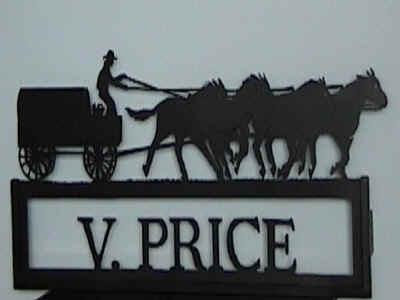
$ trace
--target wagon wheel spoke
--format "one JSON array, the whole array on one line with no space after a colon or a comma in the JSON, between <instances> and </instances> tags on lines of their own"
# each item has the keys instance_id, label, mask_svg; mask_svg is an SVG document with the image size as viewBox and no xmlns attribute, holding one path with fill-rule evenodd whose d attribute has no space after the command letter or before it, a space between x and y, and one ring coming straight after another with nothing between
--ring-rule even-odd
<instances>
[{"instance_id":1,"label":"wagon wheel spoke","mask_svg":"<svg viewBox=\"0 0 400 300\"><path fill-rule=\"evenodd\" d=\"M43 176L47 173L50 168L50 162L40 162L39 165L39 171L42 176Z\"/></svg>"},{"instance_id":2,"label":"wagon wheel spoke","mask_svg":"<svg viewBox=\"0 0 400 300\"><path fill-rule=\"evenodd\" d=\"M89 152L86 158L88 159L86 160L95 161L96 157L95 157L94 153Z\"/></svg>"},{"instance_id":3,"label":"wagon wheel spoke","mask_svg":"<svg viewBox=\"0 0 400 300\"><path fill-rule=\"evenodd\" d=\"M99 176L99 169L97 166L95 169L95 179L99 180L100 179Z\"/></svg>"},{"instance_id":4,"label":"wagon wheel spoke","mask_svg":"<svg viewBox=\"0 0 400 300\"><path fill-rule=\"evenodd\" d=\"M93 164L91 164L87 166L87 170L90 176L92 177L93 174L95 169L95 165Z\"/></svg>"},{"instance_id":5,"label":"wagon wheel spoke","mask_svg":"<svg viewBox=\"0 0 400 300\"><path fill-rule=\"evenodd\" d=\"M101 170L105 178L106 177L109 175L109 174L111 170L111 166L112 167L110 163L105 161L104 162L102 166L101 165Z\"/></svg>"},{"instance_id":6,"label":"wagon wheel spoke","mask_svg":"<svg viewBox=\"0 0 400 300\"><path fill-rule=\"evenodd\" d=\"M112 167L112 160L107 161L109 160L104 160L104 166L106 169L106 166L108 170L109 169Z\"/></svg>"},{"instance_id":7,"label":"wagon wheel spoke","mask_svg":"<svg viewBox=\"0 0 400 300\"><path fill-rule=\"evenodd\" d=\"M104 165L100 165L102 166L99 166L100 180L102 180L107 178L107 173L104 169Z\"/></svg>"},{"instance_id":8,"label":"wagon wheel spoke","mask_svg":"<svg viewBox=\"0 0 400 300\"><path fill-rule=\"evenodd\" d=\"M34 173L33 171L34 175L34 179L37 180L40 178L39 163L35 163L34 168Z\"/></svg>"}]
</instances>

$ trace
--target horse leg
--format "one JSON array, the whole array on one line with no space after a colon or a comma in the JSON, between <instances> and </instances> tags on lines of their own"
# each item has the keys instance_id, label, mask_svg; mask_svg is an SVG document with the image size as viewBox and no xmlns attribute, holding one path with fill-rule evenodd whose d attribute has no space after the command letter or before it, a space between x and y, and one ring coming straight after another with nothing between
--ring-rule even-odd
<instances>
[{"instance_id":1,"label":"horse leg","mask_svg":"<svg viewBox=\"0 0 400 300\"><path fill-rule=\"evenodd\" d=\"M273 146L273 138L268 137L266 140L265 144L265 148L268 161L270 165L270 170L273 177L275 177L277 168L276 169L276 164L275 159L273 153L272 144Z\"/></svg>"},{"instance_id":2,"label":"horse leg","mask_svg":"<svg viewBox=\"0 0 400 300\"><path fill-rule=\"evenodd\" d=\"M343 139L341 148L342 158L339 164L338 170L341 177L345 179L347 178L347 175L345 169L349 161L350 157L349 151L353 140L353 138L348 138L350 139Z\"/></svg>"},{"instance_id":3,"label":"horse leg","mask_svg":"<svg viewBox=\"0 0 400 300\"><path fill-rule=\"evenodd\" d=\"M348 179L347 178L346 170L345 169L350 159L350 148L353 141L353 140L352 136L351 138L347 139L345 144L343 164L342 163L341 174L342 178Z\"/></svg>"},{"instance_id":4,"label":"horse leg","mask_svg":"<svg viewBox=\"0 0 400 300\"><path fill-rule=\"evenodd\" d=\"M235 162L235 154L230 144L230 141L236 139L234 138L230 139L227 139L225 142L225 151L228 156L229 156L229 160L231 164L234 164Z\"/></svg>"},{"instance_id":5,"label":"horse leg","mask_svg":"<svg viewBox=\"0 0 400 300\"><path fill-rule=\"evenodd\" d=\"M221 155L221 159L220 160L225 171L224 172L226 177L230 180L232 179L232 176L230 171L229 168L228 164L223 151L222 151Z\"/></svg>"},{"instance_id":6,"label":"horse leg","mask_svg":"<svg viewBox=\"0 0 400 300\"><path fill-rule=\"evenodd\" d=\"M165 139L168 135L169 134L162 129L159 130L159 128L163 128L158 126L157 125L157 129L151 145L149 148L147 157L146 162L142 167L144 173L146 177L147 177L153 160L155 152L158 147L163 139Z\"/></svg>"},{"instance_id":7,"label":"horse leg","mask_svg":"<svg viewBox=\"0 0 400 300\"><path fill-rule=\"evenodd\" d=\"M239 152L237 155L236 160L235 173L238 174L241 163L246 156L248 155L249 149L249 139L250 133L247 125L240 128L240 132L238 136L239 146Z\"/></svg>"},{"instance_id":8,"label":"horse leg","mask_svg":"<svg viewBox=\"0 0 400 300\"><path fill-rule=\"evenodd\" d=\"M178 162L182 176L182 180L184 181L188 181L188 176L185 164L183 159L182 152L182 151L184 140L185 139L181 136L175 136L175 152Z\"/></svg>"},{"instance_id":9,"label":"horse leg","mask_svg":"<svg viewBox=\"0 0 400 300\"><path fill-rule=\"evenodd\" d=\"M235 161L235 156L234 152L230 146L228 142L225 149L225 150L229 157L229 160L233 165Z\"/></svg>"},{"instance_id":10,"label":"horse leg","mask_svg":"<svg viewBox=\"0 0 400 300\"><path fill-rule=\"evenodd\" d=\"M253 144L253 151L257 161L260 167L259 172L260 175L262 179L265 177L265 165L260 150L261 144L263 140L261 135L256 135Z\"/></svg>"},{"instance_id":11,"label":"horse leg","mask_svg":"<svg viewBox=\"0 0 400 300\"><path fill-rule=\"evenodd\" d=\"M278 177L280 177L284 179L287 179L289 175L294 163L296 160L296 144L294 139L287 139L287 143L289 152L289 156L288 161L284 164L280 170L278 170Z\"/></svg>"},{"instance_id":12,"label":"horse leg","mask_svg":"<svg viewBox=\"0 0 400 300\"><path fill-rule=\"evenodd\" d=\"M222 169L223 173L228 179L232 179L232 177L225 156L225 143L220 141L223 139L217 140L219 141L213 139L209 140L210 147L217 161L220 165Z\"/></svg>"},{"instance_id":13,"label":"horse leg","mask_svg":"<svg viewBox=\"0 0 400 300\"><path fill-rule=\"evenodd\" d=\"M353 138L339 137L335 137L335 140L338 145L340 149L341 155L341 160L334 165L331 169L330 173L331 175L336 172L338 171L341 177L346 179L347 175L345 169L349 161L350 157L349 153Z\"/></svg>"},{"instance_id":14,"label":"horse leg","mask_svg":"<svg viewBox=\"0 0 400 300\"><path fill-rule=\"evenodd\" d=\"M298 175L301 175L303 172L305 168L306 158L307 144L308 143L304 141L300 141L298 145L297 151L298 153L298 159L300 162L298 169Z\"/></svg>"},{"instance_id":15,"label":"horse leg","mask_svg":"<svg viewBox=\"0 0 400 300\"><path fill-rule=\"evenodd\" d=\"M317 162L316 153L316 145L317 137L313 137L310 144L310 154L311 166L308 171L309 173L309 179L311 180L316 167Z\"/></svg>"},{"instance_id":16,"label":"horse leg","mask_svg":"<svg viewBox=\"0 0 400 300\"><path fill-rule=\"evenodd\" d=\"M218 179L219 180L223 180L223 174L221 168L218 164L214 158L212 154L208 148L206 142L204 141L196 140L192 140L193 142L198 148L204 156L209 163L213 169Z\"/></svg>"}]
</instances>

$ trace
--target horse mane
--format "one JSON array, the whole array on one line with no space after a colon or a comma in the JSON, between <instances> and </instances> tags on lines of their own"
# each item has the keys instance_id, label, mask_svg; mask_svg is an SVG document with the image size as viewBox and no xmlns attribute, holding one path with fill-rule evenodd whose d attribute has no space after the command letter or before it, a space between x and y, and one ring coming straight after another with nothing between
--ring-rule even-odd
<instances>
[{"instance_id":1,"label":"horse mane","mask_svg":"<svg viewBox=\"0 0 400 300\"><path fill-rule=\"evenodd\" d=\"M349 83L344 86L346 88L354 85L359 83L364 80L369 79L370 77L362 75L357 75L355 79Z\"/></svg>"},{"instance_id":2,"label":"horse mane","mask_svg":"<svg viewBox=\"0 0 400 300\"><path fill-rule=\"evenodd\" d=\"M215 79L208 81L196 92L190 96L190 100L195 101L201 101L214 100L216 96L219 98L225 97L227 96L227 92L223 83L221 79L219 77L217 80Z\"/></svg>"},{"instance_id":3,"label":"horse mane","mask_svg":"<svg viewBox=\"0 0 400 300\"><path fill-rule=\"evenodd\" d=\"M321 85L322 85L322 82L319 80L311 79L307 81L298 87L297 90L300 90L310 85L316 84Z\"/></svg>"},{"instance_id":4,"label":"horse mane","mask_svg":"<svg viewBox=\"0 0 400 300\"><path fill-rule=\"evenodd\" d=\"M244 94L245 95L250 92L254 92L254 89L256 89L260 88L265 89L265 87L269 90L271 89L268 81L264 73L262 75L261 73L255 74L253 73L248 77L244 80L243 80L241 85L239 89L238 90L237 94L240 95Z\"/></svg>"},{"instance_id":5,"label":"horse mane","mask_svg":"<svg viewBox=\"0 0 400 300\"><path fill-rule=\"evenodd\" d=\"M342 97L343 95L348 93L350 87L350 89L361 83L365 80L370 78L369 76L359 75L357 75L355 79L345 85L344 86L337 94L334 95L339 96L334 98L335 100L340 101L347 101L347 97Z\"/></svg>"}]
</instances>

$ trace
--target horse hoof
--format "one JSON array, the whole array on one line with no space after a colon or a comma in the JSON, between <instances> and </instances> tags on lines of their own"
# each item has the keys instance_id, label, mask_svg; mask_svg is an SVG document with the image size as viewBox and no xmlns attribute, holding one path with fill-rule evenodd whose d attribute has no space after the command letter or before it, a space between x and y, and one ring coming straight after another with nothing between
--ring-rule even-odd
<instances>
[{"instance_id":1,"label":"horse hoof","mask_svg":"<svg viewBox=\"0 0 400 300\"><path fill-rule=\"evenodd\" d=\"M282 168L280 169L278 169L278 173L276 177L281 179L285 179L287 178L285 170Z\"/></svg>"},{"instance_id":2,"label":"horse hoof","mask_svg":"<svg viewBox=\"0 0 400 300\"><path fill-rule=\"evenodd\" d=\"M276 173L276 167L272 167L271 166L270 171L273 177L275 177Z\"/></svg>"},{"instance_id":3,"label":"horse hoof","mask_svg":"<svg viewBox=\"0 0 400 300\"><path fill-rule=\"evenodd\" d=\"M310 167L308 171L309 175L309 179L311 180L314 172L315 171L311 168Z\"/></svg>"},{"instance_id":4,"label":"horse hoof","mask_svg":"<svg viewBox=\"0 0 400 300\"><path fill-rule=\"evenodd\" d=\"M239 171L239 166L236 166L234 169L236 175L238 175Z\"/></svg>"},{"instance_id":5,"label":"horse hoof","mask_svg":"<svg viewBox=\"0 0 400 300\"><path fill-rule=\"evenodd\" d=\"M259 173L261 177L261 179L264 179L266 171L265 173L265 169L260 169Z\"/></svg>"},{"instance_id":6,"label":"horse hoof","mask_svg":"<svg viewBox=\"0 0 400 300\"><path fill-rule=\"evenodd\" d=\"M332 166L330 170L330 175L333 175L336 171L336 166Z\"/></svg>"},{"instance_id":7,"label":"horse hoof","mask_svg":"<svg viewBox=\"0 0 400 300\"><path fill-rule=\"evenodd\" d=\"M149 169L147 165L148 164L144 164L142 167L145 177L148 177Z\"/></svg>"},{"instance_id":8,"label":"horse hoof","mask_svg":"<svg viewBox=\"0 0 400 300\"><path fill-rule=\"evenodd\" d=\"M299 165L298 171L298 175L301 175L303 172L305 167L304 164L300 164L302 165Z\"/></svg>"},{"instance_id":9,"label":"horse hoof","mask_svg":"<svg viewBox=\"0 0 400 300\"><path fill-rule=\"evenodd\" d=\"M285 180L287 179L289 175L289 171L286 169L281 168L281 169L278 170L278 178L284 179Z\"/></svg>"}]
</instances>

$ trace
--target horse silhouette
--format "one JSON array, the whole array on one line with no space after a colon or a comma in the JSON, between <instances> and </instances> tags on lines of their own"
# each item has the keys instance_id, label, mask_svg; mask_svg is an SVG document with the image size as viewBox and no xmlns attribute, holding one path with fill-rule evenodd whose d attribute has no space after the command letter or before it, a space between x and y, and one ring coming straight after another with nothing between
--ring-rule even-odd
<instances>
[{"instance_id":1,"label":"horse silhouette","mask_svg":"<svg viewBox=\"0 0 400 300\"><path fill-rule=\"evenodd\" d=\"M312 159L309 177L311 180L316 164L316 141L321 134L327 134L332 136L340 151L341 155L341 160L331 167L330 174L333 175L336 171L343 178L348 178L345 170L350 158L350 149L354 135L359 125L361 111L375 111L383 109L387 106L387 97L382 89L379 81L375 74L372 68L366 72L367 76L358 75L356 79L338 91L337 93L330 95L330 104L325 107L326 113L331 114L329 126L320 131L319 135L314 135L311 140L308 140L299 151L303 157L308 145Z\"/></svg>"},{"instance_id":2,"label":"horse silhouette","mask_svg":"<svg viewBox=\"0 0 400 300\"><path fill-rule=\"evenodd\" d=\"M253 102L260 98L264 97L266 93L267 94L272 94L270 86L266 78L265 74L252 74L244 80L234 96L237 101L242 103L245 101L252 107L248 110L247 119L242 122L242 126L240 128L237 132L237 136L236 138L239 143L239 150L238 154L234 156L234 160L232 162L235 166L235 171L238 175L242 160L247 156L248 152L249 145L248 141L250 137L249 124L253 118L254 112L254 106Z\"/></svg>"},{"instance_id":3,"label":"horse silhouette","mask_svg":"<svg viewBox=\"0 0 400 300\"><path fill-rule=\"evenodd\" d=\"M231 175L225 156L227 152L231 157L231 162L235 164L235 172L238 173L242 160L248 154L250 134L249 125L254 129L253 152L258 163L260 176L264 178L266 171L260 148L264 142L267 157L272 175L284 179L288 177L295 162L299 161L299 175L304 171L306 150L310 151L311 165L308 171L311 180L317 164L316 149L316 141L321 134L328 134L333 137L341 152L341 159L331 169L331 174L338 172L341 177L347 177L345 169L350 158L349 152L354 135L358 127L361 111L366 110L378 110L387 106L387 98L371 68L365 76L358 75L355 81L341 88L336 94L330 94L324 78L317 80L311 79L289 94L274 95L265 75L251 75L243 81L241 86L233 96L229 96L221 80L213 80L204 85L199 91L186 97L170 97L163 100L152 109L136 111L126 107L128 114L136 120L143 121L153 115L157 115L156 132L148 152L146 162L143 166L144 175L148 175L155 152L165 138L171 135L175 137L175 152L183 180L189 180L182 154L182 149L185 139L189 139L203 154L213 169L218 180L231 179ZM286 139L289 155L287 160L278 171L272 149L272 143L275 138ZM239 152L235 156L229 145L235 139L239 144Z\"/></svg>"},{"instance_id":4,"label":"horse silhouette","mask_svg":"<svg viewBox=\"0 0 400 300\"><path fill-rule=\"evenodd\" d=\"M296 153L298 147L313 136L318 134L321 129L327 127L327 118L322 108L326 104L329 94L328 89L321 81L309 80L292 93L281 95L274 95L271 90L267 78L259 76L251 75L242 85L243 91L246 91L246 95L251 98L251 122L254 132L253 152L260 168L259 173L262 178L265 176L265 165L261 153L260 148L263 142L265 143L267 158L271 166L271 172L274 177L276 173L276 165L272 149L272 143L275 138L285 138L289 152L288 160L278 172L279 177L287 178L291 168L298 157ZM236 161L236 169L238 170L240 166L240 161ZM314 126L317 122L318 126Z\"/></svg>"},{"instance_id":5,"label":"horse silhouette","mask_svg":"<svg viewBox=\"0 0 400 300\"><path fill-rule=\"evenodd\" d=\"M186 138L189 138L194 145L201 151L215 172L218 179L231 178L231 176L225 156L226 152L231 152L229 144L233 139L237 139L240 128L245 132L247 124L243 123L248 120L250 106L243 101L238 101L228 96L227 92L220 78L218 81L210 81L197 92L187 97L170 97L163 100L151 110L144 110L136 111L126 107L126 109L129 115L135 119L141 121L145 120L151 116L157 114L156 132L148 152L146 162L143 166L144 175L147 176L156 150L164 139L171 135L175 137L175 152L182 176L182 180L188 180L188 176L186 168L182 155L182 147ZM248 144L248 138L243 144Z\"/></svg>"}]
</instances>

